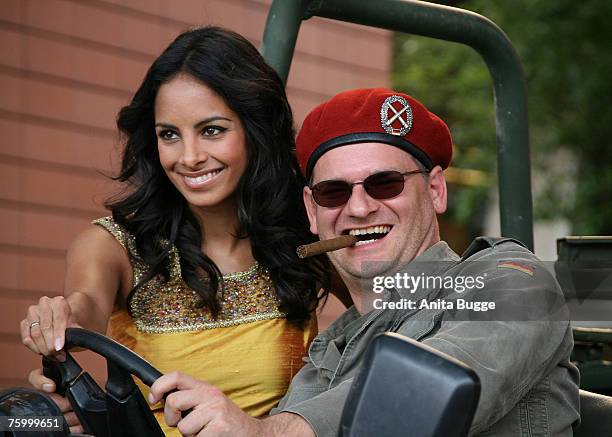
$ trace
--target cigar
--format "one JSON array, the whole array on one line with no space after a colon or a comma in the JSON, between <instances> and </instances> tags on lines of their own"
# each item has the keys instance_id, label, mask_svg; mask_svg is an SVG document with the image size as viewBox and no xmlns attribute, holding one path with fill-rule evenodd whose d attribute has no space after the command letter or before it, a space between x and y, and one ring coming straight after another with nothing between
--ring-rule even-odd
<instances>
[{"instance_id":1,"label":"cigar","mask_svg":"<svg viewBox=\"0 0 612 437\"><path fill-rule=\"evenodd\" d=\"M359 239L353 235L344 235L332 239L324 240L306 245L299 246L296 251L299 258L305 258L340 249L354 245Z\"/></svg>"}]
</instances>

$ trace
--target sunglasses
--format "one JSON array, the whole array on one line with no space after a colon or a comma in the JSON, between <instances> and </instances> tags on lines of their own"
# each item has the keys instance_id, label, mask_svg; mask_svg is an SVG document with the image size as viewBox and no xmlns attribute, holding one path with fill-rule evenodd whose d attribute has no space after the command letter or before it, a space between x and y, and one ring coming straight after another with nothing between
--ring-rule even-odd
<instances>
[{"instance_id":1,"label":"sunglasses","mask_svg":"<svg viewBox=\"0 0 612 437\"><path fill-rule=\"evenodd\" d=\"M363 185L364 189L369 196L375 199L381 200L393 198L398 195L403 191L406 177L413 174L424 173L429 173L429 170L414 170L409 172L389 171L384 171L372 174L366 178L361 182L350 183L342 180L329 180L320 182L311 187L313 197L315 202L321 206L330 208L342 206L347 203L352 194L353 185Z\"/></svg>"}]
</instances>

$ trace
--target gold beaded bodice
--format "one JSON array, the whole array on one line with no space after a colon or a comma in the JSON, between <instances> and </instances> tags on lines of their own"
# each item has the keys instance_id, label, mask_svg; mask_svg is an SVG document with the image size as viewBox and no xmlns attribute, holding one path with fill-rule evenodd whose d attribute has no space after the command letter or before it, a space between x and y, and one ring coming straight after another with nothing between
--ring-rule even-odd
<instances>
[{"instance_id":1,"label":"gold beaded bodice","mask_svg":"<svg viewBox=\"0 0 612 437\"><path fill-rule=\"evenodd\" d=\"M182 279L178 250L172 246L171 257L170 279L166 282L158 275L147 282L136 290L130 301L130 309L136 328L140 331L150 333L162 333L192 331L232 326L257 321L286 317L278 308L279 302L270 276L266 269L256 263L253 267L243 272L223 275L223 286L218 295L221 311L215 320L208 309L200 307L200 297ZM101 226L114 236L127 252L133 268L133 285L138 284L147 273L147 267L140 259L136 251L134 237L125 230L110 217L105 217L93 221L92 223Z\"/></svg>"}]
</instances>

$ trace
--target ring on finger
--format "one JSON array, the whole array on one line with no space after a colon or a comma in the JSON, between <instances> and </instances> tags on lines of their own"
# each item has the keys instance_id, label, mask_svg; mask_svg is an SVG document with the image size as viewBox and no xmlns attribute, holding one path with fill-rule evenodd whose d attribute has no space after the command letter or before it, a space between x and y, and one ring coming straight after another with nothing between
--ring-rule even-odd
<instances>
[{"instance_id":1,"label":"ring on finger","mask_svg":"<svg viewBox=\"0 0 612 437\"><path fill-rule=\"evenodd\" d=\"M36 320L30 323L30 331L34 326L38 326L40 325L40 321Z\"/></svg>"}]
</instances>

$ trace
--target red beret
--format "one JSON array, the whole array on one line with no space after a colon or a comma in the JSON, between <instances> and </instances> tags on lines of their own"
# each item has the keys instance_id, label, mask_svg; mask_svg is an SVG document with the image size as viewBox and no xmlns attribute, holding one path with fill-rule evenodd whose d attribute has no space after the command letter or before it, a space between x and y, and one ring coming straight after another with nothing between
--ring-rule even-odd
<instances>
[{"instance_id":1,"label":"red beret","mask_svg":"<svg viewBox=\"0 0 612 437\"><path fill-rule=\"evenodd\" d=\"M452 142L448 126L438 117L429 111L418 101L410 96L383 88L346 90L318 106L307 116L297 137L297 156L302 173L309 179L316 162L324 153L334 148L345 145L368 142L386 143L400 148L411 154L429 170L438 165L444 169L448 167L452 156Z\"/></svg>"}]
</instances>

